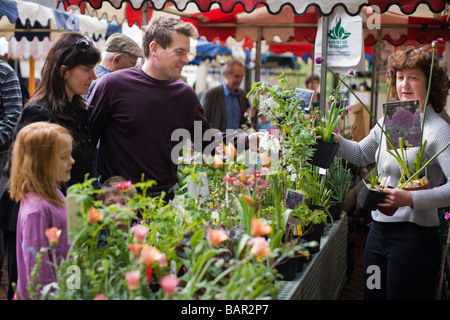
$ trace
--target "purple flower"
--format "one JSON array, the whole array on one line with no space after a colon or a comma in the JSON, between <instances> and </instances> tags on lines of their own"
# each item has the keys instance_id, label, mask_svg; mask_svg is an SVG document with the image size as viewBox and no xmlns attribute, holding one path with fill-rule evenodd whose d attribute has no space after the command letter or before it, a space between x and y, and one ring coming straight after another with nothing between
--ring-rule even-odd
<instances>
[{"instance_id":1,"label":"purple flower","mask_svg":"<svg viewBox=\"0 0 450 320\"><path fill-rule=\"evenodd\" d=\"M392 123L392 127L398 130L407 130L413 126L414 124L414 117L412 113L410 111L406 110L399 110L393 114L392 119L391 117Z\"/></svg>"},{"instance_id":2,"label":"purple flower","mask_svg":"<svg viewBox=\"0 0 450 320\"><path fill-rule=\"evenodd\" d=\"M433 40L431 43L432 48L435 48L438 42L436 41L438 40Z\"/></svg>"},{"instance_id":3,"label":"purple flower","mask_svg":"<svg viewBox=\"0 0 450 320\"><path fill-rule=\"evenodd\" d=\"M315 63L318 64L322 64L324 60L322 57L318 57L315 59Z\"/></svg>"},{"instance_id":4,"label":"purple flower","mask_svg":"<svg viewBox=\"0 0 450 320\"><path fill-rule=\"evenodd\" d=\"M353 76L355 74L353 69L350 69L348 73L348 75Z\"/></svg>"},{"instance_id":5,"label":"purple flower","mask_svg":"<svg viewBox=\"0 0 450 320\"><path fill-rule=\"evenodd\" d=\"M414 127L416 128L411 128L408 132L408 133L405 139L406 139L405 144L406 142L409 144L415 147L419 146L420 144L421 131L420 128Z\"/></svg>"},{"instance_id":6,"label":"purple flower","mask_svg":"<svg viewBox=\"0 0 450 320\"><path fill-rule=\"evenodd\" d=\"M398 133L390 133L389 136L395 148L395 149L399 148L399 138L403 138L403 135L402 135ZM392 146L388 145L388 149L391 149L391 147Z\"/></svg>"}]
</instances>

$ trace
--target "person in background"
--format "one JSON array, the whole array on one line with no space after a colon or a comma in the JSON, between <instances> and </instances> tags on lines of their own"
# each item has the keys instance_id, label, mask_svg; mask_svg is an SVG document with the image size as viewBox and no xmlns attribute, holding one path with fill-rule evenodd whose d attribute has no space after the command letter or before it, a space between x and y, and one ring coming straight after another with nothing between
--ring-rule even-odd
<instances>
[{"instance_id":1,"label":"person in background","mask_svg":"<svg viewBox=\"0 0 450 320\"><path fill-rule=\"evenodd\" d=\"M13 139L14 128L16 125L22 109L22 95L20 81L15 71L7 62L0 58L0 174L6 165L8 157L8 153ZM5 250L3 240L3 230L0 231L0 281L3 276L3 265ZM0 228L1 230L1 221L0 223ZM1 220L2 215L0 215Z\"/></svg>"},{"instance_id":2,"label":"person in background","mask_svg":"<svg viewBox=\"0 0 450 320\"><path fill-rule=\"evenodd\" d=\"M57 123L68 129L74 140L74 147L72 151L72 156L75 160L70 179L61 186L61 191L65 194L68 187L73 184L84 182L86 174L93 176L94 145L90 136L88 114L84 100L81 96L87 93L92 80L97 79L93 69L100 60L100 53L93 45L91 40L78 33L72 32L64 32L54 42L48 53L42 72L41 80L22 112L15 128L15 136L25 126L34 122L43 121ZM9 182L10 158L2 174L0 188L1 202L1 227L4 231L4 240L7 247L9 288L8 293L8 299L12 299L12 288L11 283L17 278L16 267L15 247L16 241L16 229L18 209L18 203L10 199L8 192Z\"/></svg>"},{"instance_id":3,"label":"person in background","mask_svg":"<svg viewBox=\"0 0 450 320\"><path fill-rule=\"evenodd\" d=\"M142 50L136 42L128 36L121 33L115 33L108 37L105 43L105 49L102 53L102 58L100 63L96 65L94 70L97 77L97 79L93 80L89 89L88 94L84 95L85 99L88 99L90 94L96 83L101 77L108 73L136 66L138 59L143 57Z\"/></svg>"},{"instance_id":4,"label":"person in background","mask_svg":"<svg viewBox=\"0 0 450 320\"><path fill-rule=\"evenodd\" d=\"M152 19L149 24L143 27L144 64L140 66L108 74L101 78L94 88L88 101L91 129L95 144L100 140L98 156L98 169L102 183L112 176L121 176L133 183L150 180L154 180L157 184L147 191L147 196L156 197L165 191L165 202L173 199L175 186L178 182L177 167L178 155L175 148L181 143L172 138L174 132L182 132L190 137L193 142L200 140L194 147L202 152L211 142L204 140L204 133L211 128L204 115L203 109L193 88L181 80L182 69L189 62L190 38L198 38L198 32L192 24L170 16L159 16ZM256 149L259 138L258 132L250 135L241 134L234 138L235 144ZM224 139L224 134L217 130L210 140L221 143L215 139ZM195 134L203 136L196 139Z\"/></svg>"},{"instance_id":5,"label":"person in background","mask_svg":"<svg viewBox=\"0 0 450 320\"><path fill-rule=\"evenodd\" d=\"M255 109L251 107L244 91L239 88L244 78L245 70L244 66L239 60L229 60L223 67L222 71L223 79L223 83L204 92L201 97L201 103L205 112L206 118L212 127L224 132L228 129L236 130L241 128L245 124L256 129L258 118ZM251 120L249 124L248 121L249 116Z\"/></svg>"},{"instance_id":6,"label":"person in background","mask_svg":"<svg viewBox=\"0 0 450 320\"><path fill-rule=\"evenodd\" d=\"M20 208L18 213L16 246L17 256L17 289L16 293L18 299L31 299L27 287L30 282L30 275L36 263L36 255L43 249L48 249L43 255L41 264L39 268L39 277L38 282L42 286L36 294L37 299L40 295L40 291L47 284L57 281L56 272L52 264L59 264L61 260L65 258L69 249L67 226L67 200L59 188L61 183L69 181L74 161L72 157L72 137L68 130L60 125L47 122L36 122L23 127L14 143L12 153L10 181L10 193L13 200L20 203ZM60 231L59 239L55 239L55 244L49 237L48 233L50 228L55 228ZM53 246L54 254L49 250L50 246Z\"/></svg>"},{"instance_id":7,"label":"person in background","mask_svg":"<svg viewBox=\"0 0 450 320\"><path fill-rule=\"evenodd\" d=\"M430 182L429 189L411 191L398 188L383 188L386 194L385 203L380 203L378 207L399 207L393 216L388 216L377 210L371 212L372 220L365 247L364 270L369 270L369 266L376 266L378 271L380 287L372 288L366 285L364 298L381 300L386 299L434 299L442 251L438 230L439 223L438 208L450 207L450 148L446 148L427 168L427 176ZM422 114L424 110L430 71L433 66L429 99L423 131L424 138L427 142L424 157L430 159L447 144L450 136L450 126L440 115L445 106L449 87L449 80L444 66L435 61L432 67L432 52L430 46L423 46L419 48L408 47L399 49L389 57L387 69L395 71L395 78L389 94L397 100L419 100ZM370 163L375 163L376 151L381 148L377 171L390 178L390 186L396 186L401 174L399 166L395 158L386 151L387 147L385 138L380 142L381 129L376 125L365 138L359 142L348 140L336 134L333 142L341 144L338 152L344 159L358 166L363 167ZM419 148L410 148L405 151L409 160L414 159ZM365 284L373 273L373 268L371 272L365 272ZM444 183L444 175L448 182ZM381 118L378 123L383 123Z\"/></svg>"},{"instance_id":8,"label":"person in background","mask_svg":"<svg viewBox=\"0 0 450 320\"><path fill-rule=\"evenodd\" d=\"M318 90L320 83L320 76L314 73L309 73L305 78L305 83L306 89L313 90L314 92L313 97L311 101L311 106L314 108L318 108L320 105L320 94Z\"/></svg>"}]
</instances>

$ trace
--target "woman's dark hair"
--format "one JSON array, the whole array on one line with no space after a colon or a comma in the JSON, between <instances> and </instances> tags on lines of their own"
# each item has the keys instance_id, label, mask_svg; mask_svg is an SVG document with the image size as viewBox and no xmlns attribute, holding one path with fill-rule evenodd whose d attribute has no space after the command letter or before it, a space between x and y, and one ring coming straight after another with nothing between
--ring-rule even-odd
<instances>
[{"instance_id":1,"label":"woman's dark hair","mask_svg":"<svg viewBox=\"0 0 450 320\"><path fill-rule=\"evenodd\" d=\"M47 101L51 107L53 112L59 117L63 119L67 119L71 118L68 108L70 104L65 90L64 79L61 75L60 70L61 65L66 65L68 70L72 69L80 65L94 65L99 62L101 56L100 51L90 44L82 49L84 50L79 50L77 46L77 42L85 37L79 33L73 32L65 32L56 39L49 51L43 67L41 80L34 93L31 100L37 101L42 100ZM85 100L79 95L74 95L71 104L83 105Z\"/></svg>"},{"instance_id":2,"label":"woman's dark hair","mask_svg":"<svg viewBox=\"0 0 450 320\"><path fill-rule=\"evenodd\" d=\"M426 84L428 87L428 83L430 74L432 55L432 48L430 45L426 45L419 48L409 47L401 48L390 56L388 60L386 80L389 81L389 70L393 69L395 72L400 71L418 68L423 72L426 78ZM449 87L449 79L447 75L445 66L437 61L436 57L433 65L432 80L431 78L429 101L436 113L440 113L444 108L446 104ZM398 100L396 84L395 78L391 85L390 96Z\"/></svg>"}]
</instances>

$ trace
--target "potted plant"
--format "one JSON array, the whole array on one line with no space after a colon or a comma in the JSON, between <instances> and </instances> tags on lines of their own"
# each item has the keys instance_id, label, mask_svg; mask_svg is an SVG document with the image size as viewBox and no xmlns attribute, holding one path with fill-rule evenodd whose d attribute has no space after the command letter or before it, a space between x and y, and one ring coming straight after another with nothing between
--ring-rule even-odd
<instances>
[{"instance_id":1,"label":"potted plant","mask_svg":"<svg viewBox=\"0 0 450 320\"><path fill-rule=\"evenodd\" d=\"M353 175L350 168L347 168L346 164L340 156L336 156L328 172L327 177L327 184L332 192L331 196L333 200L330 203L330 213L334 221L340 219L341 214L344 200L346 196L352 185Z\"/></svg>"}]
</instances>

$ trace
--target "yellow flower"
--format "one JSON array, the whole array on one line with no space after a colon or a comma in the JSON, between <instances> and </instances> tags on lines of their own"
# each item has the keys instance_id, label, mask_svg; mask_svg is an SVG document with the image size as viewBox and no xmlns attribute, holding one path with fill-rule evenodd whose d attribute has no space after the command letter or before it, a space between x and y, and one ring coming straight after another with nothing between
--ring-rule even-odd
<instances>
[{"instance_id":1,"label":"yellow flower","mask_svg":"<svg viewBox=\"0 0 450 320\"><path fill-rule=\"evenodd\" d=\"M270 225L262 223L259 219L255 218L252 218L251 225L251 234L254 236L262 236L271 233L272 229L272 228Z\"/></svg>"},{"instance_id":2,"label":"yellow flower","mask_svg":"<svg viewBox=\"0 0 450 320\"><path fill-rule=\"evenodd\" d=\"M50 245L55 244L56 244L60 241L59 240L62 230L55 227L52 227L45 230L45 235Z\"/></svg>"},{"instance_id":3,"label":"yellow flower","mask_svg":"<svg viewBox=\"0 0 450 320\"><path fill-rule=\"evenodd\" d=\"M93 224L97 222L103 218L103 214L98 210L96 208L92 208L89 210L88 217L88 222L89 224Z\"/></svg>"},{"instance_id":4,"label":"yellow flower","mask_svg":"<svg viewBox=\"0 0 450 320\"><path fill-rule=\"evenodd\" d=\"M225 241L229 238L229 237L224 230L215 229L207 228L206 231L209 237L209 242L214 246L216 246Z\"/></svg>"}]
</instances>

